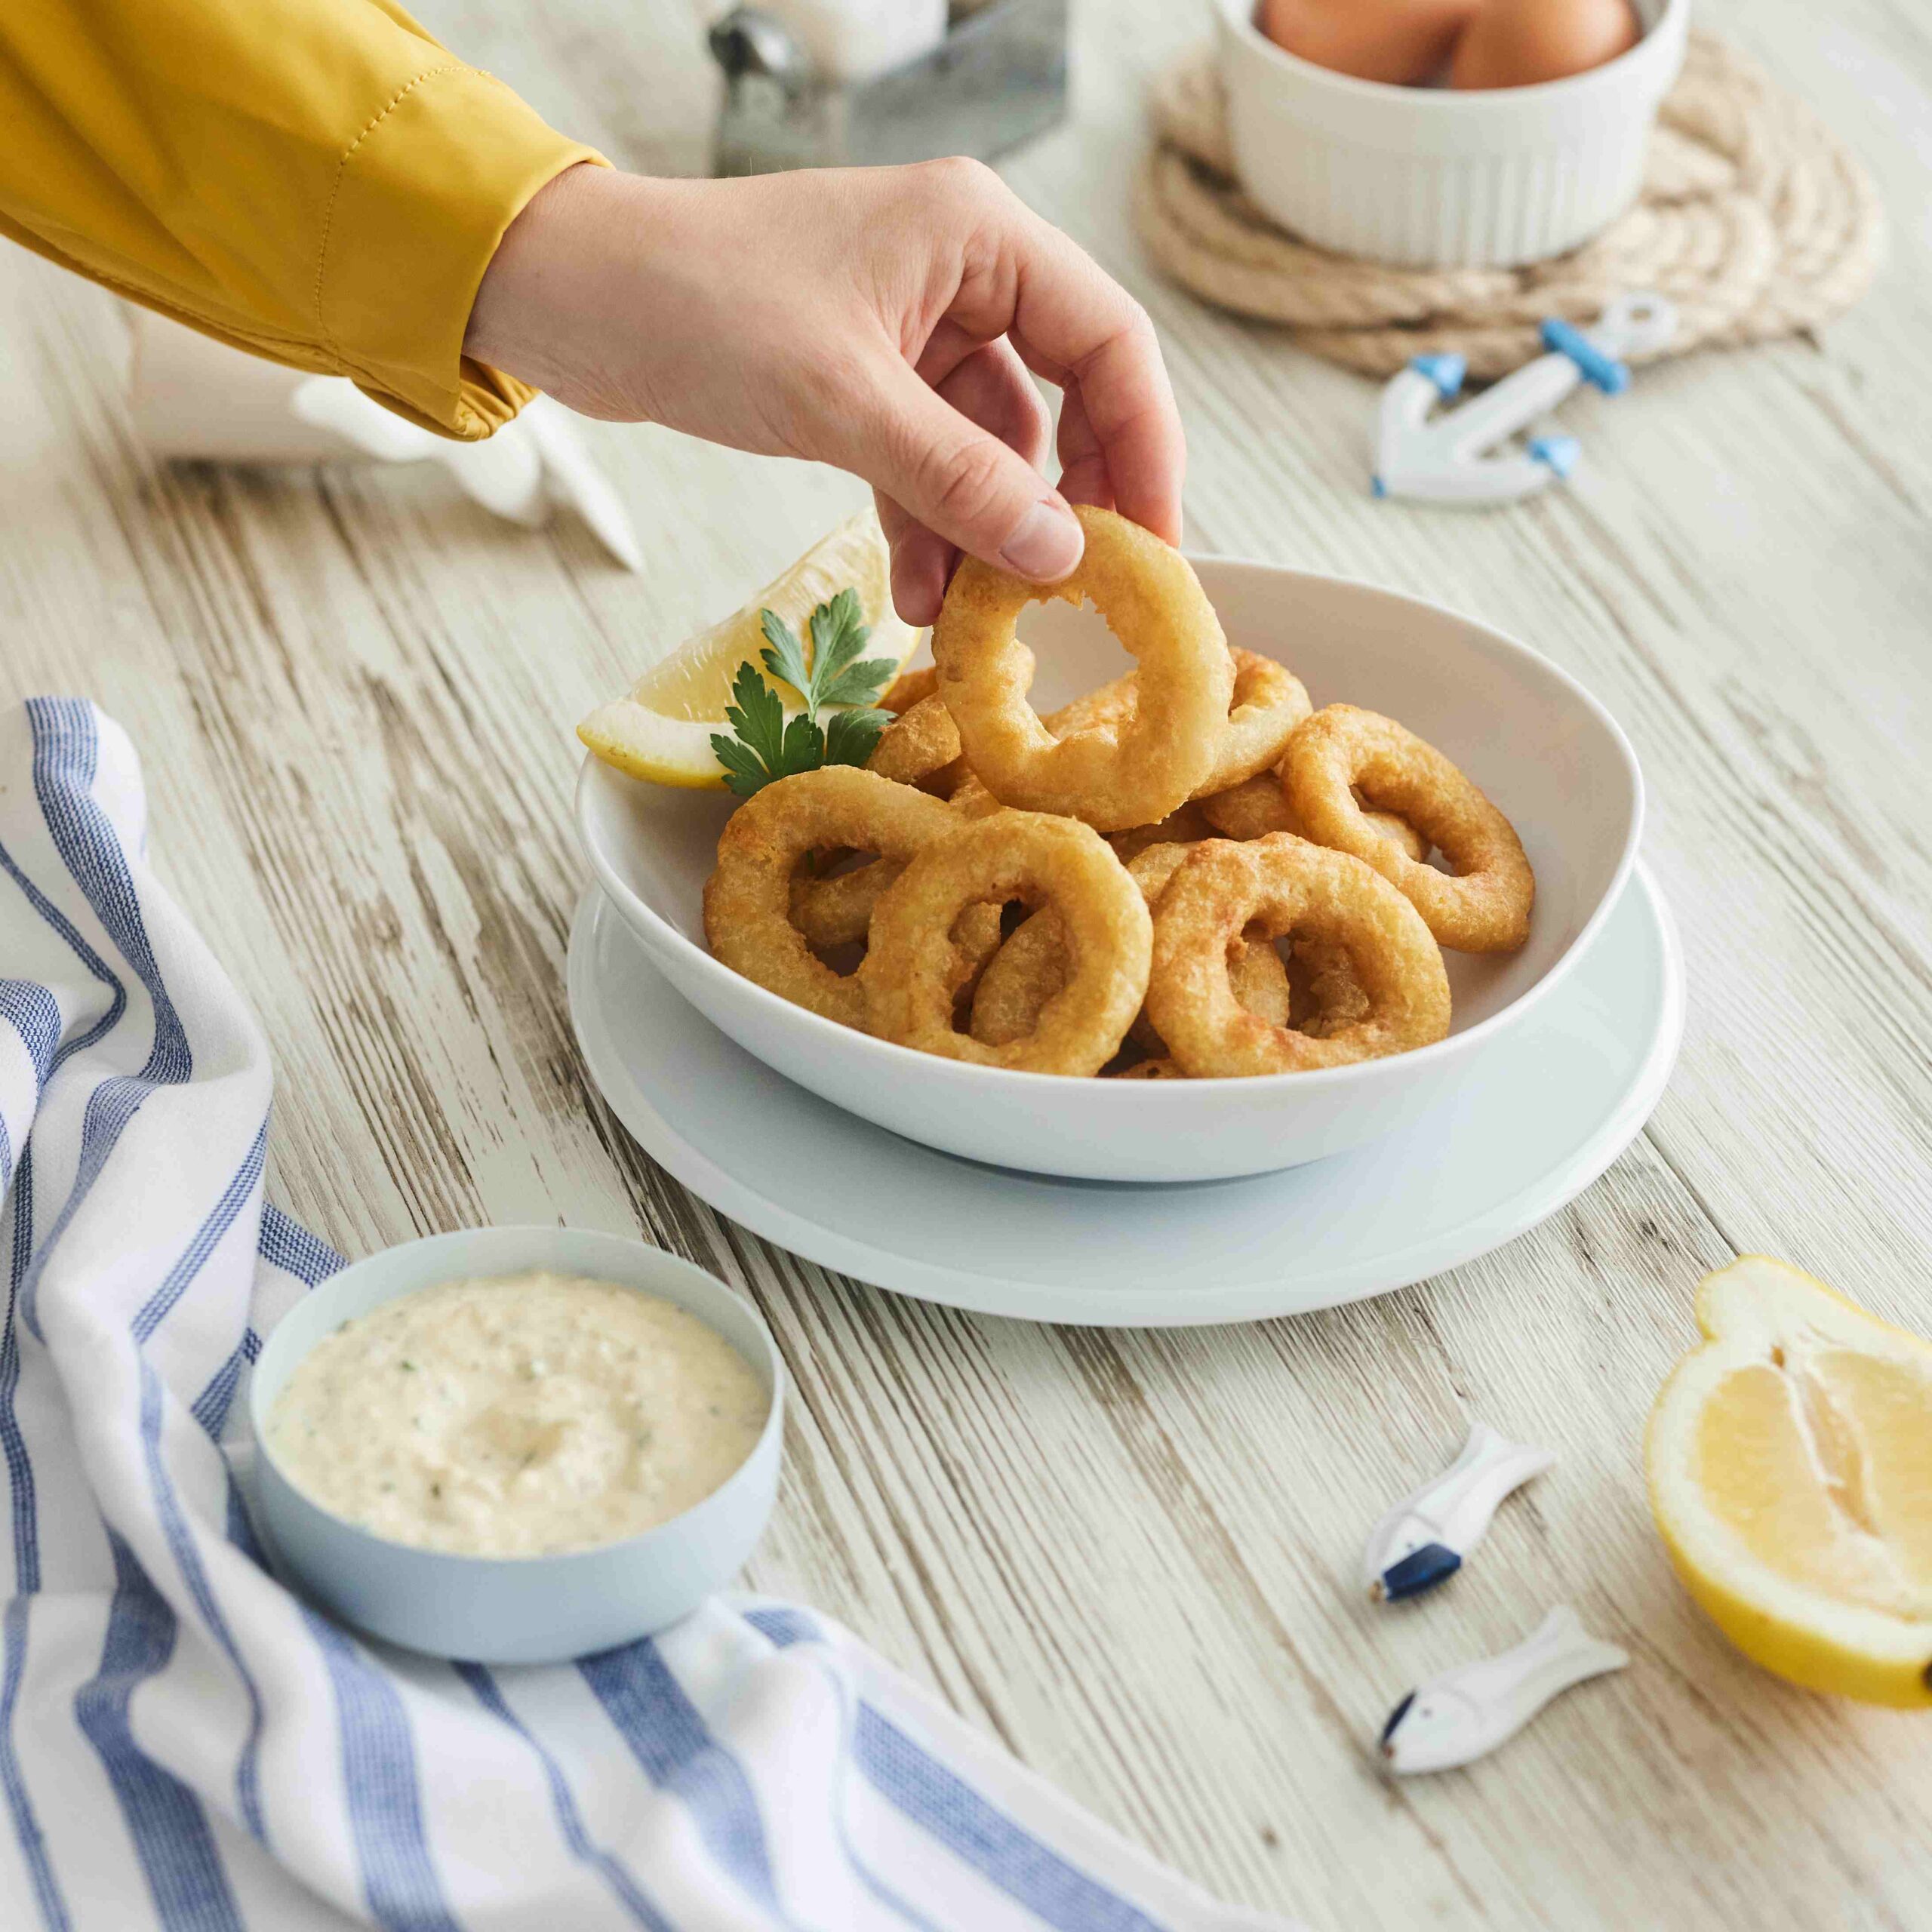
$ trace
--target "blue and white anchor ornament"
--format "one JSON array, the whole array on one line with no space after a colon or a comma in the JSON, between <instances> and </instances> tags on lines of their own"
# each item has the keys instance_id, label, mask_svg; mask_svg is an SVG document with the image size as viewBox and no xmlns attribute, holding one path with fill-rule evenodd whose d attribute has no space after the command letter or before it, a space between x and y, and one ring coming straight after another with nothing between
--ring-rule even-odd
<instances>
[{"instance_id":1,"label":"blue and white anchor ornament","mask_svg":"<svg viewBox=\"0 0 1932 1932\"><path fill-rule=\"evenodd\" d=\"M1518 1487L1554 1465L1554 1453L1539 1447L1514 1443L1479 1420L1473 1423L1462 1451L1447 1470L1397 1503L1379 1521L1368 1539L1364 1560L1364 1583L1373 1599L1392 1601L1418 1595L1447 1580L1484 1536L1499 1504Z\"/></svg>"},{"instance_id":2,"label":"blue and white anchor ornament","mask_svg":"<svg viewBox=\"0 0 1932 1932\"><path fill-rule=\"evenodd\" d=\"M1641 291L1619 298L1588 331L1555 317L1544 321L1540 332L1547 352L1461 405L1447 408L1460 392L1466 373L1466 359L1456 353L1419 356L1386 385L1379 409L1372 485L1374 494L1474 507L1521 500L1571 474L1581 456L1581 446L1572 435L1547 432L1515 441L1586 381L1612 396L1629 386L1628 355L1653 354L1666 345L1676 331L1677 312L1666 298Z\"/></svg>"}]
</instances>

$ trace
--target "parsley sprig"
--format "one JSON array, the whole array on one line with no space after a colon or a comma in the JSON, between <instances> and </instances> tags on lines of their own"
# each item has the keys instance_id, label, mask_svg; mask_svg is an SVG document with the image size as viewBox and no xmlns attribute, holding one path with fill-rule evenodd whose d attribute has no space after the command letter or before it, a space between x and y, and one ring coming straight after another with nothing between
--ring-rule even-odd
<instances>
[{"instance_id":1,"label":"parsley sprig","mask_svg":"<svg viewBox=\"0 0 1932 1932\"><path fill-rule=\"evenodd\" d=\"M798 637L777 613L764 609L760 615L768 647L759 654L766 672L800 693L805 709L787 718L778 695L749 661L740 665L731 687L736 703L724 708L734 735L713 734L711 741L732 792L748 797L776 780L829 764L863 765L889 718L872 706L897 670L891 659L859 660L869 635L856 589L848 588L813 611L808 626L812 646L809 668ZM828 706L835 709L821 724L819 713Z\"/></svg>"}]
</instances>

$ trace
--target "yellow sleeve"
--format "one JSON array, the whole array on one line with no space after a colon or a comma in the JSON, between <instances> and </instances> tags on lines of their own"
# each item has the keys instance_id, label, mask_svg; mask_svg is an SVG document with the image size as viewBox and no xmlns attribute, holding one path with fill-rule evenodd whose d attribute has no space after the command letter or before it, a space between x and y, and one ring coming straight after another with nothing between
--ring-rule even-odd
<instances>
[{"instance_id":1,"label":"yellow sleeve","mask_svg":"<svg viewBox=\"0 0 1932 1932\"><path fill-rule=\"evenodd\" d=\"M484 437L516 414L531 392L503 373L463 357L461 346L478 283L504 230L535 192L567 166L602 158L553 131L507 87L456 60L389 0L3 0L0 29L0 234L194 328L258 354L307 370L346 375L377 400L426 427L466 439Z\"/></svg>"}]
</instances>

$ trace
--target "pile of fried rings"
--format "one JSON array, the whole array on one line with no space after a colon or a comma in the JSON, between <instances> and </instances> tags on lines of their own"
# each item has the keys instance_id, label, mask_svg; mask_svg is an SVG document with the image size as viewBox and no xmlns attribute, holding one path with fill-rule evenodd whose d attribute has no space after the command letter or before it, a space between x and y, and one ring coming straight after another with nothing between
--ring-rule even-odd
<instances>
[{"instance_id":1,"label":"pile of fried rings","mask_svg":"<svg viewBox=\"0 0 1932 1932\"><path fill-rule=\"evenodd\" d=\"M720 960L775 993L829 1019L920 1051L1009 1070L1137 1079L1256 1076L1331 1066L1413 1050L1444 1037L1451 1002L1441 949L1508 952L1526 942L1535 891L1533 871L1509 820L1450 759L1392 719L1342 703L1315 711L1299 678L1275 660L1230 648L1197 577L1180 553L1114 512L1081 508L1086 552L1071 578L1043 588L969 560L957 571L932 636L935 668L904 675L882 701L895 714L866 768L829 767L775 781L746 801L726 825L703 902L706 937ZM1014 632L1023 608L1047 596L1093 603L1137 663L1134 672L1042 720L1027 702L1035 659Z\"/></svg>"}]
</instances>

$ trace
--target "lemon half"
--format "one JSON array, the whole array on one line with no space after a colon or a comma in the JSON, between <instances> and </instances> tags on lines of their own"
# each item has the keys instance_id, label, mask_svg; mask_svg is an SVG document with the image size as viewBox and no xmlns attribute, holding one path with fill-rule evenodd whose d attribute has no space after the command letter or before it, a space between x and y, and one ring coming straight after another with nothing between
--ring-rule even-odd
<instances>
[{"instance_id":1,"label":"lemon half","mask_svg":"<svg viewBox=\"0 0 1932 1932\"><path fill-rule=\"evenodd\" d=\"M1801 1685L1890 1706L1932 1705L1932 1342L1872 1317L1822 1282L1777 1260L1753 1255L1706 1278L1698 1290L1696 1313L1708 1341L1680 1364L1660 1392L1648 1425L1646 1457L1653 1512L1675 1566L1694 1597L1737 1647L1765 1668Z\"/></svg>"},{"instance_id":2,"label":"lemon half","mask_svg":"<svg viewBox=\"0 0 1932 1932\"><path fill-rule=\"evenodd\" d=\"M693 637L645 672L628 694L596 709L577 728L580 740L599 758L632 775L659 783L691 789L724 789L724 774L709 742L712 734L729 732L724 715L734 677L745 662L758 667L765 642L760 613L770 608L788 623L810 651L809 620L814 608L849 587L856 590L870 635L864 655L903 663L917 644L918 633L899 620L891 605L889 549L875 513L869 507L836 527L741 609ZM789 712L800 708L801 694L767 676Z\"/></svg>"}]
</instances>

